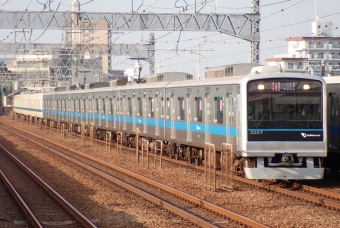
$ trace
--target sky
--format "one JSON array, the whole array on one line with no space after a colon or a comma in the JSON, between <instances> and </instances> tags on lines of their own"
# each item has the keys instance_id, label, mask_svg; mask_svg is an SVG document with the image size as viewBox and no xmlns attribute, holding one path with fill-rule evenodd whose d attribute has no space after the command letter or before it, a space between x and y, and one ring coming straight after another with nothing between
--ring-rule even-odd
<instances>
[{"instance_id":1,"label":"sky","mask_svg":"<svg viewBox=\"0 0 340 228\"><path fill-rule=\"evenodd\" d=\"M250 63L250 42L217 32L180 32L173 32L155 32L156 46L155 59L156 70L158 65L164 65L164 69L169 72L178 71L194 74L197 58L199 56L200 67L199 76L204 78L204 71L206 67L211 67L237 63ZM260 29L261 42L260 47L260 64L267 65L265 59L288 52L288 44L284 38L298 36L312 36L312 22L316 19L326 22L333 22L333 36L340 36L340 0L260 0L260 12L261 16ZM137 12L176 13L194 13L194 3L198 3L196 9L203 13L209 13L213 12L222 13L239 14L251 12L250 4L252 0L123 0L79 0L81 7L81 11L92 12L131 12L133 3L133 10ZM49 4L49 0L0 0L0 10L15 11L42 11ZM116 44L123 43L133 44L138 43L145 43L148 38L150 32L130 31L125 31L114 36ZM33 30L31 41L42 43L58 43L62 41L61 31L51 31ZM134 68L136 61L129 59L129 56L112 56L112 69L124 70L128 68ZM70 10L71 0L51 0L50 10L65 11ZM2 29L0 36L1 42L14 42L13 36L7 37L11 31ZM143 66L142 75L148 75L148 63L142 62ZM190 51L172 51L168 49L176 49L178 39L178 49L185 49ZM197 45L201 46L201 52L197 54Z\"/></svg>"}]
</instances>

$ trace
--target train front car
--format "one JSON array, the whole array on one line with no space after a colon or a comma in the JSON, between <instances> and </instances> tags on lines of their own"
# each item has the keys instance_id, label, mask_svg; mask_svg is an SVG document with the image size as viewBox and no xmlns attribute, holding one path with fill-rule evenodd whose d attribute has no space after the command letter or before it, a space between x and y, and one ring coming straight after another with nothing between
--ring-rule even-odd
<instances>
[{"instance_id":1,"label":"train front car","mask_svg":"<svg viewBox=\"0 0 340 228\"><path fill-rule=\"evenodd\" d=\"M322 179L324 173L323 162L323 158L327 156L326 131L326 85L322 78L305 74L296 74L280 73L273 75L268 75L264 77L257 75L246 77L246 80L241 83L241 89L246 96L247 102L242 102L242 110L247 110L247 112L242 112L242 129L248 129L242 132L242 138L248 140L243 140L241 153L244 158L243 166L246 177L250 179Z\"/></svg>"}]
</instances>

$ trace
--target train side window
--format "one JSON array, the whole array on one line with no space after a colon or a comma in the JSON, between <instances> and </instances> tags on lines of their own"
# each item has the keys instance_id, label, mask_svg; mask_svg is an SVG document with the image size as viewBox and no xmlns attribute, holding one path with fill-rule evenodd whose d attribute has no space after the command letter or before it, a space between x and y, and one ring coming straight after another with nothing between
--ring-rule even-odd
<instances>
[{"instance_id":1,"label":"train side window","mask_svg":"<svg viewBox=\"0 0 340 228\"><path fill-rule=\"evenodd\" d=\"M111 97L109 100L109 114L113 114L113 101Z\"/></svg>"},{"instance_id":2,"label":"train side window","mask_svg":"<svg viewBox=\"0 0 340 228\"><path fill-rule=\"evenodd\" d=\"M228 116L229 124L233 124L234 122L234 113L233 98L232 94L228 94L227 96L228 110Z\"/></svg>"},{"instance_id":3,"label":"train side window","mask_svg":"<svg viewBox=\"0 0 340 228\"><path fill-rule=\"evenodd\" d=\"M138 97L137 102L137 116L143 116L143 108L142 101L142 97Z\"/></svg>"},{"instance_id":4,"label":"train side window","mask_svg":"<svg viewBox=\"0 0 340 228\"><path fill-rule=\"evenodd\" d=\"M154 98L149 97L149 117L154 117Z\"/></svg>"},{"instance_id":5,"label":"train side window","mask_svg":"<svg viewBox=\"0 0 340 228\"><path fill-rule=\"evenodd\" d=\"M214 97L214 104L215 114L214 123L221 124L223 124L223 118L224 102L223 97Z\"/></svg>"},{"instance_id":6,"label":"train side window","mask_svg":"<svg viewBox=\"0 0 340 228\"><path fill-rule=\"evenodd\" d=\"M184 120L185 118L185 102L184 97L178 97L178 120Z\"/></svg>"},{"instance_id":7,"label":"train side window","mask_svg":"<svg viewBox=\"0 0 340 228\"><path fill-rule=\"evenodd\" d=\"M161 102L160 107L161 111L160 109L161 117L162 118L164 118L164 112L165 104L164 99L165 98L161 97Z\"/></svg>"},{"instance_id":8,"label":"train side window","mask_svg":"<svg viewBox=\"0 0 340 228\"><path fill-rule=\"evenodd\" d=\"M79 113L81 109L80 105L81 105L80 99L78 99L78 111Z\"/></svg>"},{"instance_id":9,"label":"train side window","mask_svg":"<svg viewBox=\"0 0 340 228\"><path fill-rule=\"evenodd\" d=\"M126 114L131 115L132 115L133 111L132 110L132 98L129 97L128 100L128 113Z\"/></svg>"},{"instance_id":10,"label":"train side window","mask_svg":"<svg viewBox=\"0 0 340 228\"><path fill-rule=\"evenodd\" d=\"M106 114L106 99L104 98L102 98L102 113Z\"/></svg>"},{"instance_id":11,"label":"train side window","mask_svg":"<svg viewBox=\"0 0 340 228\"><path fill-rule=\"evenodd\" d=\"M167 119L170 117L171 117L171 113L170 100L169 98L166 98L167 101L165 102L167 102L166 107L166 114L167 116L166 115Z\"/></svg>"},{"instance_id":12,"label":"train side window","mask_svg":"<svg viewBox=\"0 0 340 228\"><path fill-rule=\"evenodd\" d=\"M195 108L194 106L195 112L195 116L194 118L195 122L202 122L203 104L202 97L195 97Z\"/></svg>"},{"instance_id":13,"label":"train side window","mask_svg":"<svg viewBox=\"0 0 340 228\"><path fill-rule=\"evenodd\" d=\"M98 105L98 100L96 97L95 102L95 113L98 113L98 109L99 103Z\"/></svg>"},{"instance_id":14,"label":"train side window","mask_svg":"<svg viewBox=\"0 0 340 228\"><path fill-rule=\"evenodd\" d=\"M119 98L117 98L117 103L116 110L116 114L118 117L120 110L120 105Z\"/></svg>"},{"instance_id":15,"label":"train side window","mask_svg":"<svg viewBox=\"0 0 340 228\"><path fill-rule=\"evenodd\" d=\"M87 110L86 109L86 99L83 99L83 111L85 114Z\"/></svg>"},{"instance_id":16,"label":"train side window","mask_svg":"<svg viewBox=\"0 0 340 228\"><path fill-rule=\"evenodd\" d=\"M73 110L75 113L76 109L76 101L77 100L73 99Z\"/></svg>"}]
</instances>

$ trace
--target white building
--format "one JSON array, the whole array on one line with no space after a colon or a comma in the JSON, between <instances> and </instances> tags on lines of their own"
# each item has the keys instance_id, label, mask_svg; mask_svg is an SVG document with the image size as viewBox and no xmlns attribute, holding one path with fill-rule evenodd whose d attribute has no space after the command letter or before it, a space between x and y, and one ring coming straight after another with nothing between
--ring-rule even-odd
<instances>
[{"instance_id":1,"label":"white building","mask_svg":"<svg viewBox=\"0 0 340 228\"><path fill-rule=\"evenodd\" d=\"M334 37L332 23L328 22L313 22L313 27L312 29L314 36L292 37L284 39L288 42L288 54L280 55L275 55L274 57L264 60L270 65L275 65L280 64L284 68L286 72L308 72L312 74L321 76L322 72L322 67L324 66L324 76L330 75L328 76L340 75L340 37Z\"/></svg>"}]
</instances>

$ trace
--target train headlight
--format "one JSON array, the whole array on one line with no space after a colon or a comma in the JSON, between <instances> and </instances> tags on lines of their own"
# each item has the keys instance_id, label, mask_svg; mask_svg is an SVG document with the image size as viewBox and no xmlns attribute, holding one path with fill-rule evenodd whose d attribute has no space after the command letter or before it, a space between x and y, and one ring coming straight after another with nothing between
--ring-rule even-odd
<instances>
[{"instance_id":1,"label":"train headlight","mask_svg":"<svg viewBox=\"0 0 340 228\"><path fill-rule=\"evenodd\" d=\"M304 85L303 86L304 91L305 90L309 90L310 89L310 85L306 84Z\"/></svg>"},{"instance_id":2,"label":"train headlight","mask_svg":"<svg viewBox=\"0 0 340 228\"><path fill-rule=\"evenodd\" d=\"M264 90L265 86L263 84L259 84L258 87L259 90Z\"/></svg>"}]
</instances>

